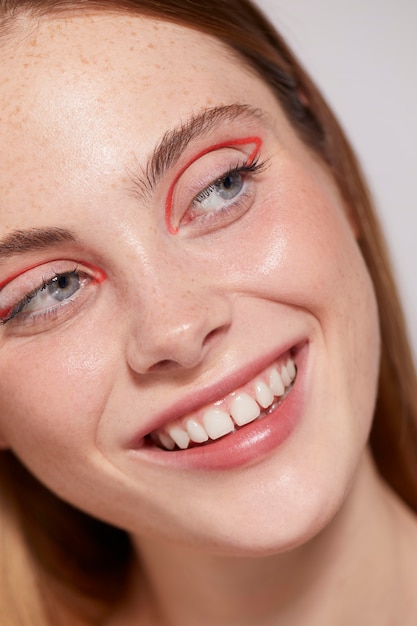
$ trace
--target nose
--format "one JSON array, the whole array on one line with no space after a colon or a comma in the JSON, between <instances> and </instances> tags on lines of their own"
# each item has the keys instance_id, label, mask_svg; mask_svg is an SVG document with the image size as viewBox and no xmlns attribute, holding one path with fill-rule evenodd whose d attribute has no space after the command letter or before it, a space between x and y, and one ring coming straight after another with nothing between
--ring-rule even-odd
<instances>
[{"instance_id":1,"label":"nose","mask_svg":"<svg viewBox=\"0 0 417 626\"><path fill-rule=\"evenodd\" d=\"M189 370L200 365L210 352L213 353L227 333L232 317L231 304L225 295L211 292L201 287L197 290L193 290L191 282L187 288L180 288L177 284L164 289L154 284L145 306L143 306L145 297L142 290L142 315L136 316L134 322L128 345L127 358L130 368L139 374L184 368Z\"/></svg>"}]
</instances>

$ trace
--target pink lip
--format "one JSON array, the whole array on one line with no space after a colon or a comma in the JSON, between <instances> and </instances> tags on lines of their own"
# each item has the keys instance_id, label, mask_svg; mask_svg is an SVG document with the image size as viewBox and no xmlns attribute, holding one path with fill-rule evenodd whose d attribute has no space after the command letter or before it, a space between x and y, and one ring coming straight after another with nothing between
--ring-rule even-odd
<instances>
[{"instance_id":1,"label":"pink lip","mask_svg":"<svg viewBox=\"0 0 417 626\"><path fill-rule=\"evenodd\" d=\"M274 358L265 358L233 374L214 386L193 395L192 400L186 399L155 419L151 428L131 442L129 447L134 453L143 454L150 460L159 464L172 465L186 469L224 470L249 464L261 458L280 445L287 439L301 418L303 399L303 372L309 343L305 341L291 344L276 354ZM297 367L297 377L293 389L279 406L268 415L245 426L226 436L207 445L194 447L179 451L165 451L157 448L142 446L145 435L169 422L218 400L253 378L268 365L290 350L293 352Z\"/></svg>"}]
</instances>

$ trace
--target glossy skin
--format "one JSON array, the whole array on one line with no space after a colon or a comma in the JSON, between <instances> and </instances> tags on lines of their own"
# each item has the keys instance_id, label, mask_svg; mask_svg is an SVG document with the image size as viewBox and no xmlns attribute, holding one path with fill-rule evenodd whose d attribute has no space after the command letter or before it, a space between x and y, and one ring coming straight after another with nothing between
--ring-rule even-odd
<instances>
[{"instance_id":1,"label":"glossy skin","mask_svg":"<svg viewBox=\"0 0 417 626\"><path fill-rule=\"evenodd\" d=\"M71 230L77 240L9 257L0 263L0 283L34 265L46 264L35 276L41 283L45 272L84 271L85 287L72 303L45 319L15 318L0 328L0 434L4 447L10 447L45 484L80 508L133 532L140 543L149 536L240 555L268 554L301 544L320 531L340 507L357 473L372 419L378 364L378 323L372 286L339 194L329 175L296 137L268 88L216 42L184 28L137 18L95 16L48 21L1 53L1 154L8 167L0 169L0 236L19 229L57 227ZM226 382L222 394L233 390L235 377L242 385L296 344L305 346L299 370L296 425L288 437L274 449L226 471L188 467L181 454L135 448L133 442L155 428L155 420L174 406L207 404L206 391ZM207 108L243 103L265 114L218 120L205 135L188 142L175 162L151 190L135 189L133 181L163 134ZM267 163L260 172L245 174L245 197L234 212L201 218L187 211L194 197L236 163L246 162L254 147L239 140L260 137L259 160ZM181 225L177 234L171 232L166 217L166 199L177 177L170 220ZM233 148L214 150L196 160L196 155L227 140Z\"/></svg>"}]
</instances>

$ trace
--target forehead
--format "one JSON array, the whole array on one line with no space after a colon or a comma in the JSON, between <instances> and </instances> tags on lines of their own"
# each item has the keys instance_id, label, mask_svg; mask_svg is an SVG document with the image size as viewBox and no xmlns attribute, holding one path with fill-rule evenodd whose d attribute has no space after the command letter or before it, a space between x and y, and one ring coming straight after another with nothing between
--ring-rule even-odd
<instances>
[{"instance_id":1,"label":"forehead","mask_svg":"<svg viewBox=\"0 0 417 626\"><path fill-rule=\"evenodd\" d=\"M173 126L205 108L245 101L259 108L276 108L276 102L266 85L230 50L214 38L178 25L138 16L133 17L101 13L96 15L80 15L25 24L0 50L0 111L0 145L1 159L7 153L7 179L14 181L13 171L27 180L35 164L37 174L43 165L50 169L51 160L64 167L72 152L71 166L78 162L82 168L96 163L104 173L120 156L121 144L134 136L138 151L145 154L151 150L158 139Z\"/></svg>"},{"instance_id":2,"label":"forehead","mask_svg":"<svg viewBox=\"0 0 417 626\"><path fill-rule=\"evenodd\" d=\"M47 19L26 26L13 41L0 49L0 112L0 212L0 231L64 221L72 227L77 218L93 208L101 213L125 198L131 172L140 171L164 135L206 109L240 103L262 111L273 126L279 128L281 144L293 141L293 135L269 87L231 51L215 39L185 27L138 16L107 15L103 13L92 16L82 15L64 19ZM218 132L229 132L227 121Z\"/></svg>"},{"instance_id":3,"label":"forehead","mask_svg":"<svg viewBox=\"0 0 417 626\"><path fill-rule=\"evenodd\" d=\"M98 14L94 16L80 16L64 19L45 19L25 27L12 43L2 49L0 72L2 91L1 109L9 122L14 119L20 124L27 119L33 129L47 116L49 123L63 128L62 122L70 123L72 114L83 111L92 118L110 111L109 103L116 100L128 119L132 117L146 125L151 122L152 129L166 130L167 125L196 109L236 101L257 79L236 54L216 39L182 26L138 16ZM132 110L132 96L137 103Z\"/></svg>"}]
</instances>

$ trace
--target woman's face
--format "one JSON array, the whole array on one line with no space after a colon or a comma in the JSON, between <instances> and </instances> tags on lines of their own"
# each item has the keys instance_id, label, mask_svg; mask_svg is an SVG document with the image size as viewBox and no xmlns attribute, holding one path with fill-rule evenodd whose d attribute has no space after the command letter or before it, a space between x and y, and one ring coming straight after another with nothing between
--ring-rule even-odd
<instances>
[{"instance_id":1,"label":"woman's face","mask_svg":"<svg viewBox=\"0 0 417 626\"><path fill-rule=\"evenodd\" d=\"M372 419L378 364L378 326L373 290L342 201L331 178L295 135L268 87L225 49L205 35L174 25L146 19L102 14L34 23L1 50L0 210L0 436L3 447L10 447L39 479L74 505L150 540L151 536L240 553L266 552L295 546L319 531L340 506L358 467Z\"/></svg>"}]
</instances>

